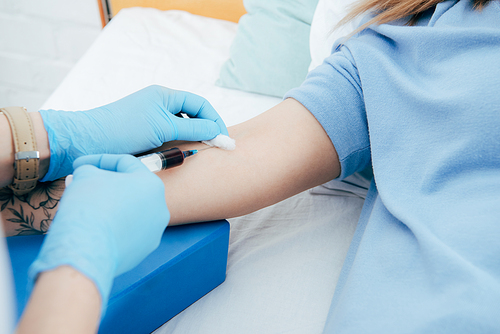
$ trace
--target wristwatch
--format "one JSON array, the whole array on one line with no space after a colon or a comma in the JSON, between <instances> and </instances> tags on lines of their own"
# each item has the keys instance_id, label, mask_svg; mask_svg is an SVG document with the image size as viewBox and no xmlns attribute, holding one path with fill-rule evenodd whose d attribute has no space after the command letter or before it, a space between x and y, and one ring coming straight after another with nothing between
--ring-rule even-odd
<instances>
[{"instance_id":1,"label":"wristwatch","mask_svg":"<svg viewBox=\"0 0 500 334\"><path fill-rule=\"evenodd\" d=\"M0 108L0 112L6 115L11 127L14 144L15 152L14 166L15 172L13 183L9 186L13 191L15 195L22 195L27 193L34 189L37 183L39 176L39 152L37 148L32 121L25 108L21 107L7 107Z\"/></svg>"}]
</instances>

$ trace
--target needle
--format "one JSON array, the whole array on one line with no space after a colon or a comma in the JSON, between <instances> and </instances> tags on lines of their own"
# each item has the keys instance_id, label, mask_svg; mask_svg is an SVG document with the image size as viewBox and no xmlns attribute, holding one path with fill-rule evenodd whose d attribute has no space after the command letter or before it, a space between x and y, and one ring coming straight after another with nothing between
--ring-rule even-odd
<instances>
[{"instance_id":1,"label":"needle","mask_svg":"<svg viewBox=\"0 0 500 334\"><path fill-rule=\"evenodd\" d=\"M201 149L197 150L199 151L202 151L207 150L215 147L213 146L209 147L208 147Z\"/></svg>"}]
</instances>

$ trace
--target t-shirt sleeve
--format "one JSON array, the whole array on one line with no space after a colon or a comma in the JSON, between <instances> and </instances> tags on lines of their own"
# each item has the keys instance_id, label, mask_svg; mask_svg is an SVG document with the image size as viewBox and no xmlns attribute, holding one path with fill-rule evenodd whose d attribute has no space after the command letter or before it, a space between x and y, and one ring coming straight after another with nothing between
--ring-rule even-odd
<instances>
[{"instance_id":1,"label":"t-shirt sleeve","mask_svg":"<svg viewBox=\"0 0 500 334\"><path fill-rule=\"evenodd\" d=\"M325 60L323 64L310 72L303 84L299 87L291 90L286 94L284 98L292 98L298 101L314 115L327 133L338 154L341 165L341 175L338 177L342 179L356 172L363 170L370 162L370 147L366 114L361 84L357 69L350 53L346 47L342 47L339 51L334 53Z\"/></svg>"}]
</instances>

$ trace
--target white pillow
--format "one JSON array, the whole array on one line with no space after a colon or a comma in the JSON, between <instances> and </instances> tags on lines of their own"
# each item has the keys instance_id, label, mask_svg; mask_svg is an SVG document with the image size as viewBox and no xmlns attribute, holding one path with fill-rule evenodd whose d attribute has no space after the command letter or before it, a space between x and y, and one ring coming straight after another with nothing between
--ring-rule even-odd
<instances>
[{"instance_id":1,"label":"white pillow","mask_svg":"<svg viewBox=\"0 0 500 334\"><path fill-rule=\"evenodd\" d=\"M348 35L358 27L362 17L358 17L347 24L335 30L332 30L336 25L348 12L350 7L356 0L319 0L312 21L310 31L310 52L312 60L309 67L309 71L313 69L322 63L324 59L330 55L335 41L343 37Z\"/></svg>"}]
</instances>

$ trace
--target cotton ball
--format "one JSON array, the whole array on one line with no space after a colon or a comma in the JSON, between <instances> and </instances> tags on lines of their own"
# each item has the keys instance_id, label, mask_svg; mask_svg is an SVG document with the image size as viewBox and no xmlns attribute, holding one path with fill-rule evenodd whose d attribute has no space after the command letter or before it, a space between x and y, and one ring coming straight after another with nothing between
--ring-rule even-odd
<instances>
[{"instance_id":1,"label":"cotton ball","mask_svg":"<svg viewBox=\"0 0 500 334\"><path fill-rule=\"evenodd\" d=\"M226 150L234 150L236 146L235 144L235 140L225 135L220 134L213 139L205 141L202 141L203 143L212 147L217 147Z\"/></svg>"},{"instance_id":2,"label":"cotton ball","mask_svg":"<svg viewBox=\"0 0 500 334\"><path fill-rule=\"evenodd\" d=\"M70 174L66 176L65 181L65 186L68 187L70 183L71 183L73 179L73 175L71 174Z\"/></svg>"}]
</instances>

